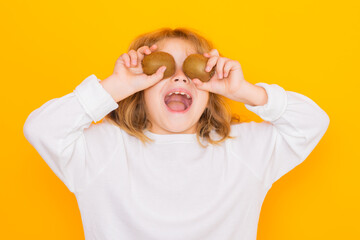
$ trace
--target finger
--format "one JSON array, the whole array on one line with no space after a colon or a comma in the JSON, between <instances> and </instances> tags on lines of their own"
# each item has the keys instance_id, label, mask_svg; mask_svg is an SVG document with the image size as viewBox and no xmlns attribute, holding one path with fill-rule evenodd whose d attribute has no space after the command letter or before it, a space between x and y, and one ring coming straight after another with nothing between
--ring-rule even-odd
<instances>
[{"instance_id":1,"label":"finger","mask_svg":"<svg viewBox=\"0 0 360 240\"><path fill-rule=\"evenodd\" d=\"M130 56L126 53L124 53L123 56L123 60L126 66L129 67L130 67Z\"/></svg>"},{"instance_id":2,"label":"finger","mask_svg":"<svg viewBox=\"0 0 360 240\"><path fill-rule=\"evenodd\" d=\"M119 70L121 66L125 64L128 68L130 66L129 61L129 56L125 53L123 54L116 60L114 70L115 71Z\"/></svg>"},{"instance_id":3,"label":"finger","mask_svg":"<svg viewBox=\"0 0 360 240\"><path fill-rule=\"evenodd\" d=\"M225 63L224 70L224 76L225 78L228 77L230 71L235 65L234 61L228 61Z\"/></svg>"},{"instance_id":4,"label":"finger","mask_svg":"<svg viewBox=\"0 0 360 240\"><path fill-rule=\"evenodd\" d=\"M216 71L219 79L222 79L223 77L223 70L225 62L229 59L222 57L220 57L217 62L216 67Z\"/></svg>"},{"instance_id":5,"label":"finger","mask_svg":"<svg viewBox=\"0 0 360 240\"><path fill-rule=\"evenodd\" d=\"M153 44L150 48L151 51L155 51L156 50L158 46L155 44Z\"/></svg>"},{"instance_id":6,"label":"finger","mask_svg":"<svg viewBox=\"0 0 360 240\"><path fill-rule=\"evenodd\" d=\"M208 72L217 64L218 57L216 56L212 56L214 57L209 58L207 63L206 66L205 71Z\"/></svg>"},{"instance_id":7,"label":"finger","mask_svg":"<svg viewBox=\"0 0 360 240\"><path fill-rule=\"evenodd\" d=\"M218 50L217 49L213 49L208 53L212 56L220 56Z\"/></svg>"},{"instance_id":8,"label":"finger","mask_svg":"<svg viewBox=\"0 0 360 240\"><path fill-rule=\"evenodd\" d=\"M147 54L147 55L151 53L151 51L148 46L144 46L140 47L137 51L138 58L138 62L140 62L141 63L144 58L145 54Z\"/></svg>"},{"instance_id":9,"label":"finger","mask_svg":"<svg viewBox=\"0 0 360 240\"><path fill-rule=\"evenodd\" d=\"M218 50L214 49L213 49L209 52L207 52L203 54L205 57L209 57L209 58L213 56L219 56L219 54Z\"/></svg>"},{"instance_id":10,"label":"finger","mask_svg":"<svg viewBox=\"0 0 360 240\"><path fill-rule=\"evenodd\" d=\"M163 80L164 73L166 69L166 65L165 67L164 65L157 69L157 71L155 73L149 76L148 77L150 84L152 85L161 80L162 78Z\"/></svg>"},{"instance_id":11,"label":"finger","mask_svg":"<svg viewBox=\"0 0 360 240\"><path fill-rule=\"evenodd\" d=\"M192 80L198 89L205 91L207 91L211 92L211 86L210 82L203 82L197 78L196 78L192 79Z\"/></svg>"},{"instance_id":12,"label":"finger","mask_svg":"<svg viewBox=\"0 0 360 240\"><path fill-rule=\"evenodd\" d=\"M134 67L136 67L137 63L137 53L136 51L132 49L132 51L131 49L128 53L131 59L131 65Z\"/></svg>"},{"instance_id":13,"label":"finger","mask_svg":"<svg viewBox=\"0 0 360 240\"><path fill-rule=\"evenodd\" d=\"M147 55L151 54L154 51L156 50L157 46L156 44L153 44L150 48L147 46L146 45L141 47L137 50L138 58L138 62L141 62L143 59L146 53Z\"/></svg>"},{"instance_id":14,"label":"finger","mask_svg":"<svg viewBox=\"0 0 360 240\"><path fill-rule=\"evenodd\" d=\"M139 59L138 57L139 62L141 60L142 60L145 54L150 54L151 52L151 51L148 46L144 46L140 47L137 51Z\"/></svg>"}]
</instances>

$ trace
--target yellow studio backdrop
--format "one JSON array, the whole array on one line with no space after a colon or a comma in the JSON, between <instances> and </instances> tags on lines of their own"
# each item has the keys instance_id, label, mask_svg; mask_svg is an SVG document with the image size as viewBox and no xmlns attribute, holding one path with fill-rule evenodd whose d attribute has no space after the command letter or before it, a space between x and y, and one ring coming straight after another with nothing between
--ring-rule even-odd
<instances>
[{"instance_id":1,"label":"yellow studio backdrop","mask_svg":"<svg viewBox=\"0 0 360 240\"><path fill-rule=\"evenodd\" d=\"M285 90L298 92L313 99L330 117L329 129L320 142L306 160L275 183L269 191L263 203L258 228L258 240L305 239L360 239L359 217L360 183L359 125L358 121L360 86L359 81L360 1L316 1L312 0L292 1L228 1L142 1L24 1L14 0L0 2L1 38L1 110L2 142L1 146L0 239L84 239L83 228L80 214L75 197L55 175L36 151L24 137L23 126L28 115L47 101L68 94L89 75L94 74L102 80L112 73L116 59L125 52L132 39L139 34L163 27L187 27L195 29L214 43L216 48L226 57L240 61L246 81L253 83L262 82L281 85ZM247 110L242 103L229 101L233 110L246 120L262 121L259 117Z\"/></svg>"}]
</instances>

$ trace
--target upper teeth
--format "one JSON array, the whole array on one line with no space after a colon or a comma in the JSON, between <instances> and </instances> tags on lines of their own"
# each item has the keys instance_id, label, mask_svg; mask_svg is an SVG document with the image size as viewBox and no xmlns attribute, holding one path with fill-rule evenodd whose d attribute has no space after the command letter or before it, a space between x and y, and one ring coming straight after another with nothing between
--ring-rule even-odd
<instances>
[{"instance_id":1,"label":"upper teeth","mask_svg":"<svg viewBox=\"0 0 360 240\"><path fill-rule=\"evenodd\" d=\"M176 92L169 93L168 96L170 96L174 93L177 94L186 95L187 98L191 98L190 95L186 94L188 93L180 92L176 91Z\"/></svg>"}]
</instances>

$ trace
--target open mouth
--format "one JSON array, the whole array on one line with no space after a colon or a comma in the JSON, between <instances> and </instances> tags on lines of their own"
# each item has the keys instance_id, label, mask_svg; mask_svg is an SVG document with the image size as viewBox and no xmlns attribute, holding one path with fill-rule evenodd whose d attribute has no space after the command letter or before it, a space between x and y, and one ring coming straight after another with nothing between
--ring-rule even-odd
<instances>
[{"instance_id":1,"label":"open mouth","mask_svg":"<svg viewBox=\"0 0 360 240\"><path fill-rule=\"evenodd\" d=\"M168 110L172 112L178 112L182 113L183 112L187 112L192 104L192 98L189 94L182 92L178 92L176 91L165 96L164 100L165 104L166 105Z\"/></svg>"}]
</instances>

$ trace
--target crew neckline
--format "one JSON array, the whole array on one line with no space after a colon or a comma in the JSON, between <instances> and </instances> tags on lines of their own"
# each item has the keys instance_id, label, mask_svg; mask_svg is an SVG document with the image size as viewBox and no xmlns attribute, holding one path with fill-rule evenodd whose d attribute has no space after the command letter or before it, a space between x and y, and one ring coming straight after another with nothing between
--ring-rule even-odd
<instances>
[{"instance_id":1,"label":"crew neckline","mask_svg":"<svg viewBox=\"0 0 360 240\"><path fill-rule=\"evenodd\" d=\"M197 142L196 133L190 134L159 134L153 133L148 130L144 130L144 134L150 138L154 140L159 143L160 142L166 142L164 143L173 142Z\"/></svg>"}]
</instances>

